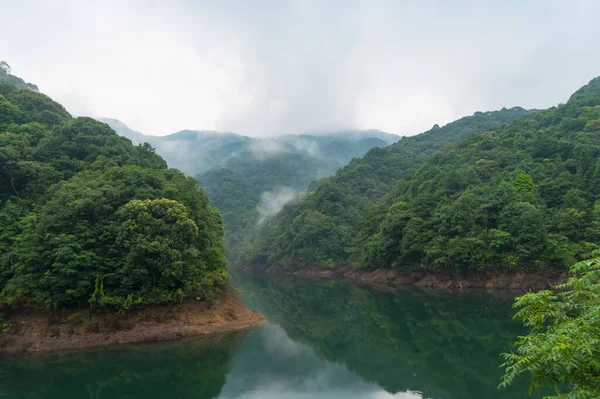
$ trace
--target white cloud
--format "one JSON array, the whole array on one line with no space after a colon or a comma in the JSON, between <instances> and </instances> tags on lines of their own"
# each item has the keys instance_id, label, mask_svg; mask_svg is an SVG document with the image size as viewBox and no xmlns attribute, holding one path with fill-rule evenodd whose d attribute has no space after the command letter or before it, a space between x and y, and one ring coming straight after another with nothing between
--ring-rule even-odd
<instances>
[{"instance_id":1,"label":"white cloud","mask_svg":"<svg viewBox=\"0 0 600 399\"><path fill-rule=\"evenodd\" d=\"M280 187L274 190L263 192L261 195L259 210L260 217L257 225L261 225L266 219L275 215L281 211L285 205L295 200L299 193L289 187Z\"/></svg>"},{"instance_id":2,"label":"white cloud","mask_svg":"<svg viewBox=\"0 0 600 399\"><path fill-rule=\"evenodd\" d=\"M215 129L253 135L268 135L345 128L376 128L402 134L419 133L436 123L443 124L472 112L518 105L541 108L566 101L570 93L600 73L600 54L597 50L599 3L593 0L512 2L482 1L420 1L360 0L322 2L316 0L239 2L111 0L81 2L73 0L52 1L26 0L19 2L0 0L2 14L0 56L12 65L14 73L33 82L75 114L120 118L135 130L153 134L165 134L184 129Z\"/></svg>"}]
</instances>

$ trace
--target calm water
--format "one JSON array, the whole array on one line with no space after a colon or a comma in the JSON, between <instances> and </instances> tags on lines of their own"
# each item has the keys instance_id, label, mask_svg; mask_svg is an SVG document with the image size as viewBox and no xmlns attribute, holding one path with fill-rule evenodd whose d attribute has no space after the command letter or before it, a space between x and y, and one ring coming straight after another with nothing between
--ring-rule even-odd
<instances>
[{"instance_id":1,"label":"calm water","mask_svg":"<svg viewBox=\"0 0 600 399\"><path fill-rule=\"evenodd\" d=\"M243 298L250 307L266 316L270 322L247 333L167 343L138 345L54 354L12 356L0 358L0 398L92 399L205 398L338 398L407 399L430 398L466 399L527 398L527 377L511 390L497 391L500 374L498 354L510 348L515 336L523 332L519 324L512 321L511 296L506 294L429 292L413 289L405 289L392 293L383 293L342 282L236 277L235 282Z\"/></svg>"}]
</instances>

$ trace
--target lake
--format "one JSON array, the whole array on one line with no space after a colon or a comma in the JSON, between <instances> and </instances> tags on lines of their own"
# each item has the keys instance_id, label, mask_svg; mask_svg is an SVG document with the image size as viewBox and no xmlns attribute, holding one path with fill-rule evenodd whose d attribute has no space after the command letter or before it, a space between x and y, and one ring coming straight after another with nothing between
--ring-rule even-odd
<instances>
[{"instance_id":1,"label":"lake","mask_svg":"<svg viewBox=\"0 0 600 399\"><path fill-rule=\"evenodd\" d=\"M467 399L528 398L529 381L525 376L508 390L497 390L501 374L499 353L509 350L516 336L525 332L520 324L512 320L513 293L472 291L464 292L426 291L415 288L405 288L390 292L381 292L344 281L234 276L234 283L247 305L265 316L268 322L246 334L227 334L208 338L36 355L3 356L0 360L0 398L90 399L207 398L327 398L417 399L422 398Z\"/></svg>"}]
</instances>

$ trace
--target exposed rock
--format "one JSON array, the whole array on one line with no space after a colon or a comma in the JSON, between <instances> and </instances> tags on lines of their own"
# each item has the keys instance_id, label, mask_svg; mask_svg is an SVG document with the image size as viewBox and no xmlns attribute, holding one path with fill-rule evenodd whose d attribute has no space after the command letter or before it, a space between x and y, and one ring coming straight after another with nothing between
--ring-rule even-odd
<instances>
[{"instance_id":1,"label":"exposed rock","mask_svg":"<svg viewBox=\"0 0 600 399\"><path fill-rule=\"evenodd\" d=\"M101 346L150 341L161 341L193 336L247 330L263 322L263 317L255 314L243 305L239 300L228 295L211 302L190 300L180 304L144 308L123 316L115 314L98 314L90 313L81 317L75 312L57 314L40 308L32 308L20 309L6 314L7 327L4 333L0 333L0 352L10 353L21 352L36 352Z\"/></svg>"},{"instance_id":2,"label":"exposed rock","mask_svg":"<svg viewBox=\"0 0 600 399\"><path fill-rule=\"evenodd\" d=\"M403 273L395 269L385 268L359 268L343 267L333 268L319 267L299 269L295 269L290 265L270 265L266 267L251 265L236 265L232 269L247 273L254 273L263 272L270 275L289 274L313 278L343 278L360 283L382 288L391 288L406 285L413 285L430 288L457 289L483 288L487 289L538 290L549 288L567 280L567 272L528 272L506 271L482 271L463 273L420 271L409 273Z\"/></svg>"}]
</instances>

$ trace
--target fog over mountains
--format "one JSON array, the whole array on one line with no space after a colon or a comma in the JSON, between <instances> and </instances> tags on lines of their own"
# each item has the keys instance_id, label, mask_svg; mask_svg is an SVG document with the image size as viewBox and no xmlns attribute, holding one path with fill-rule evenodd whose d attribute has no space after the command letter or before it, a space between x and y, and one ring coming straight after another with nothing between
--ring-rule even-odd
<instances>
[{"instance_id":1,"label":"fog over mountains","mask_svg":"<svg viewBox=\"0 0 600 399\"><path fill-rule=\"evenodd\" d=\"M228 132L185 130L164 136L146 135L131 129L124 123L116 119L102 118L102 122L106 123L119 134L130 139L136 144L147 142L167 161L168 165L198 179L201 186L206 192L213 206L217 207L223 216L225 227L225 242L229 251L229 260L234 261L242 247L262 223L278 214L285 205L296 200L312 182L331 175L355 158L361 157L373 148L386 146L401 140L400 136L376 130L340 130L320 133L285 135L274 137L249 137Z\"/></svg>"},{"instance_id":2,"label":"fog over mountains","mask_svg":"<svg viewBox=\"0 0 600 399\"><path fill-rule=\"evenodd\" d=\"M232 157L249 157L253 159L261 160L281 154L300 154L309 158L324 160L323 169L315 178L331 174L338 168L348 163L352 158L362 156L372 147L382 147L400 140L401 136L387 133L377 130L343 130L306 134L298 134L264 138L249 137L235 133L206 130L184 130L164 136L147 135L129 128L124 122L109 118L97 118L106 123L119 134L130 139L136 144L147 142L155 148L157 153L167 161L170 167L176 168L190 175L206 172L213 167L225 165Z\"/></svg>"}]
</instances>

